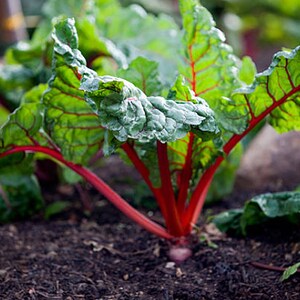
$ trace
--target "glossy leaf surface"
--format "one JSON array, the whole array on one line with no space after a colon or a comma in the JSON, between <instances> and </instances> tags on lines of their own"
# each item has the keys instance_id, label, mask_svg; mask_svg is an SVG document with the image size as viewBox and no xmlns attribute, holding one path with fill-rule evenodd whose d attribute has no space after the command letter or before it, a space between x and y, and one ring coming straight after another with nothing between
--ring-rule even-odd
<instances>
[{"instance_id":1,"label":"glossy leaf surface","mask_svg":"<svg viewBox=\"0 0 300 300\"><path fill-rule=\"evenodd\" d=\"M225 231L232 230L246 235L248 226L259 225L271 219L284 217L288 219L297 216L299 217L300 211L300 192L283 192L272 194L270 193L257 196L247 202L242 210L232 210L220 214L214 218L214 222L220 230Z\"/></svg>"},{"instance_id":2,"label":"glossy leaf surface","mask_svg":"<svg viewBox=\"0 0 300 300\"><path fill-rule=\"evenodd\" d=\"M289 278L297 272L300 267L300 262L297 263L287 268L284 272L280 279L282 281L289 279Z\"/></svg>"},{"instance_id":3,"label":"glossy leaf surface","mask_svg":"<svg viewBox=\"0 0 300 300\"><path fill-rule=\"evenodd\" d=\"M270 114L269 122L278 132L286 132L290 130L300 130L300 104L299 100L300 84L298 72L300 61L300 46L291 51L285 51L279 52L275 55L269 68L264 72L257 75L255 81L251 86L240 89L234 92L230 100L223 101L224 111L224 115L227 120L226 128L235 132L240 133L246 129L250 123Z\"/></svg>"},{"instance_id":4,"label":"glossy leaf surface","mask_svg":"<svg viewBox=\"0 0 300 300\"><path fill-rule=\"evenodd\" d=\"M54 49L55 57L53 68L54 73L49 83L49 88L43 97L43 103L45 106L45 129L53 141L61 150L64 156L68 159L81 164L86 163L99 149L103 139L103 131L98 118L84 99L84 92L80 90L80 80L81 76L78 72L78 68L85 65L85 60L77 49L78 45L77 35L73 19L68 19L57 24L53 36L55 43Z\"/></svg>"}]
</instances>

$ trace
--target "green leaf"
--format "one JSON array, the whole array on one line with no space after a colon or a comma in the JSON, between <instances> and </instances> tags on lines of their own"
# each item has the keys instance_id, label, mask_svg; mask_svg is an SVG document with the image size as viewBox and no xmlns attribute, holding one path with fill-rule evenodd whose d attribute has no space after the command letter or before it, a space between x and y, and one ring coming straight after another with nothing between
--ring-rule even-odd
<instances>
[{"instance_id":1,"label":"green leaf","mask_svg":"<svg viewBox=\"0 0 300 300\"><path fill-rule=\"evenodd\" d=\"M283 192L279 193L272 194L270 193L257 196L251 200L248 204L245 209L246 214L250 203L260 209L267 217L272 218L285 216L300 212L300 193L296 192Z\"/></svg>"},{"instance_id":2,"label":"green leaf","mask_svg":"<svg viewBox=\"0 0 300 300\"><path fill-rule=\"evenodd\" d=\"M78 39L74 23L74 19L67 19L56 24L53 38L55 42L54 49L55 54L53 68L54 73L49 83L49 88L43 97L43 103L45 106L45 127L46 131L51 138L59 147L66 158L80 164L86 164L90 159L98 150L103 141L103 137L104 133L98 118L84 99L84 92L80 90L80 83L81 75L79 71L85 72L85 60L81 54L77 49L78 45Z\"/></svg>"},{"instance_id":3,"label":"green leaf","mask_svg":"<svg viewBox=\"0 0 300 300\"><path fill-rule=\"evenodd\" d=\"M0 132L0 151L2 152L15 146L34 145L38 143L42 145L48 144L48 140L40 130L42 126L43 117L40 103L26 103L14 111L9 117L5 124L1 127Z\"/></svg>"},{"instance_id":4,"label":"green leaf","mask_svg":"<svg viewBox=\"0 0 300 300\"><path fill-rule=\"evenodd\" d=\"M64 181L70 184L74 184L80 182L82 179L82 177L70 169L65 167L63 167L62 170L62 176Z\"/></svg>"},{"instance_id":5,"label":"green leaf","mask_svg":"<svg viewBox=\"0 0 300 300\"><path fill-rule=\"evenodd\" d=\"M300 267L300 262L297 263L287 268L283 273L280 279L280 281L282 281L286 280L296 273Z\"/></svg>"},{"instance_id":6,"label":"green leaf","mask_svg":"<svg viewBox=\"0 0 300 300\"><path fill-rule=\"evenodd\" d=\"M178 70L183 75L178 77L170 92L170 97L186 101L192 101L196 98L202 97L213 108L216 117L217 123L222 124L222 112L219 108L222 96L230 95L233 90L241 85L236 74L237 72L238 60L232 53L232 49L224 43L225 39L223 34L219 30L215 28L215 24L209 12L195 0L189 0L187 1L179 1L183 24L183 35L182 44L179 51L181 55L178 60ZM169 144L169 155L172 172L177 175L177 186L181 185L182 177L186 177L187 172L192 173L190 184L192 188L206 168L213 163L214 159L221 154L222 139L218 138L212 141L210 137L189 135L183 139Z\"/></svg>"},{"instance_id":7,"label":"green leaf","mask_svg":"<svg viewBox=\"0 0 300 300\"><path fill-rule=\"evenodd\" d=\"M43 14L49 19L51 19L60 15L63 15L70 18L78 17L87 15L91 14L93 7L94 1L86 0L66 0L62 1L58 0L52 0L46 2L42 9Z\"/></svg>"},{"instance_id":8,"label":"green leaf","mask_svg":"<svg viewBox=\"0 0 300 300\"><path fill-rule=\"evenodd\" d=\"M257 75L255 81L251 86L242 88L235 91L231 98L223 101L224 109L224 119L223 126L228 130L237 133L241 133L248 127L249 123L270 113L269 122L279 133L300 129L300 104L299 100L300 88L300 82L298 72L298 68L300 61L300 46L291 51L283 51L279 52L275 55L269 68L264 72Z\"/></svg>"},{"instance_id":9,"label":"green leaf","mask_svg":"<svg viewBox=\"0 0 300 300\"><path fill-rule=\"evenodd\" d=\"M104 77L99 77L84 79L81 88L86 91L86 99L94 108L100 119L102 126L110 130L118 141L124 142L128 139L136 139L142 142L151 142L157 140L163 142L174 141L185 136L191 129L200 136L208 133L215 134L219 131L213 120L213 113L204 101L199 100L195 100L195 103L182 101L167 100L162 97L147 97L143 92L127 81L109 76Z\"/></svg>"},{"instance_id":10,"label":"green leaf","mask_svg":"<svg viewBox=\"0 0 300 300\"><path fill-rule=\"evenodd\" d=\"M49 134L64 152L66 140L59 125L63 117L61 112L66 110L66 105L59 107L60 114L55 111L59 104L55 101L63 102L65 98L69 104L73 97L74 107L68 106L67 121L70 125L69 114L74 115L77 119L83 112L90 117L95 117L88 111L83 111L84 102L77 100L82 100L84 94L78 88L79 80L83 75L81 87L86 93L86 100L98 115L101 125L112 132L118 141L123 142L130 138L139 140L143 142L149 142L157 139L163 142L172 141L184 136L192 129L199 135L209 133L214 134L219 131L214 121L212 112L203 100L195 99L194 103L190 102L167 100L161 97L147 97L143 92L127 81L109 76L100 77L85 66L85 60L77 49L78 42L73 19L68 19L56 24L54 36L56 58L55 65L56 73L49 84L51 92L44 94L44 103L47 107L45 117ZM65 151L64 155L72 156ZM54 118L56 113L60 119ZM55 98L58 92L59 97ZM51 105L55 106L52 110ZM90 108L86 105L85 109ZM101 128L97 129L102 132Z\"/></svg>"},{"instance_id":11,"label":"green leaf","mask_svg":"<svg viewBox=\"0 0 300 300\"><path fill-rule=\"evenodd\" d=\"M243 212L243 210L241 209L231 209L233 210L226 211L219 214L213 218L213 222L217 227L220 231L225 232L233 231L239 233L241 229L240 228L240 219Z\"/></svg>"},{"instance_id":12,"label":"green leaf","mask_svg":"<svg viewBox=\"0 0 300 300\"><path fill-rule=\"evenodd\" d=\"M159 77L158 64L157 62L151 61L143 57L138 57L131 62L127 69L120 69L117 73L118 76L122 78L127 80L143 91L147 96L153 96L160 95L162 91L162 86L161 81Z\"/></svg>"},{"instance_id":13,"label":"green leaf","mask_svg":"<svg viewBox=\"0 0 300 300\"><path fill-rule=\"evenodd\" d=\"M41 196L41 192L36 178L32 174L33 170L32 155L26 156L23 154L16 154L0 159L0 223L26 218L31 216L35 213L40 211L43 207L44 203Z\"/></svg>"},{"instance_id":14,"label":"green leaf","mask_svg":"<svg viewBox=\"0 0 300 300\"><path fill-rule=\"evenodd\" d=\"M37 85L27 92L24 95L22 99L22 103L35 103L39 104L41 101L42 97L48 86L47 84L41 84Z\"/></svg>"},{"instance_id":15,"label":"green leaf","mask_svg":"<svg viewBox=\"0 0 300 300\"><path fill-rule=\"evenodd\" d=\"M242 211L231 210L227 212L222 213L214 218L214 222L220 230L225 231L231 229L241 232L245 235L249 226L261 224L271 219L280 218L285 217L287 221L292 221L294 216L299 216L300 212L300 192L281 192L279 193L269 193L260 195L255 197L246 203ZM298 222L299 218L297 218Z\"/></svg>"},{"instance_id":16,"label":"green leaf","mask_svg":"<svg viewBox=\"0 0 300 300\"><path fill-rule=\"evenodd\" d=\"M92 64L96 58L106 59L110 58L111 63L110 67L112 67L114 61L114 68L127 66L127 59L121 50L117 48L115 44L111 41L103 37L99 36L96 25L91 19L85 18L80 18L76 23L76 27L79 39L79 48L85 58L86 57ZM111 72L111 70L105 67L104 61L102 61L101 66L101 72L104 74L110 74L107 72ZM98 67L99 70L99 64Z\"/></svg>"},{"instance_id":17,"label":"green leaf","mask_svg":"<svg viewBox=\"0 0 300 300\"><path fill-rule=\"evenodd\" d=\"M0 127L5 123L8 117L9 113L9 111L4 107L0 105Z\"/></svg>"},{"instance_id":18,"label":"green leaf","mask_svg":"<svg viewBox=\"0 0 300 300\"><path fill-rule=\"evenodd\" d=\"M204 7L199 4L198 0L180 0L179 5L183 23L183 37L182 60L178 70L183 74L196 96L200 96L204 98L214 110L217 108L221 97L229 96L234 89L240 86L240 84L236 77L238 59L232 53L232 49L225 43L225 38L222 32L216 28L211 15ZM221 114L217 117L222 118Z\"/></svg>"},{"instance_id":19,"label":"green leaf","mask_svg":"<svg viewBox=\"0 0 300 300\"><path fill-rule=\"evenodd\" d=\"M97 1L96 10L95 14L97 27L101 35L113 41L122 52L125 53L129 61L131 61L140 56L142 56L159 63L159 71L161 75L162 84L171 84L175 77L177 68L176 58L179 56L177 50L180 46L180 35L178 27L176 23L171 17L164 15L155 16L146 13L144 9L136 4L126 8L123 8L114 1L112 4L108 4L107 1ZM171 73L175 75L170 76Z\"/></svg>"},{"instance_id":20,"label":"green leaf","mask_svg":"<svg viewBox=\"0 0 300 300\"><path fill-rule=\"evenodd\" d=\"M43 48L40 43L40 45L33 45L29 42L22 41L7 50L5 54L5 62L10 65L21 65L26 68L31 70L34 73L38 71L41 67L43 51Z\"/></svg>"},{"instance_id":21,"label":"green leaf","mask_svg":"<svg viewBox=\"0 0 300 300\"><path fill-rule=\"evenodd\" d=\"M252 84L255 78L256 73L256 67L254 63L250 57L246 56L242 58L242 65L239 71L238 75L241 81L249 85Z\"/></svg>"},{"instance_id":22,"label":"green leaf","mask_svg":"<svg viewBox=\"0 0 300 300\"><path fill-rule=\"evenodd\" d=\"M51 218L53 216L58 214L62 212L69 207L70 207L70 202L66 201L57 201L53 203L49 205L47 205L46 209L45 207L44 218L47 220Z\"/></svg>"},{"instance_id":23,"label":"green leaf","mask_svg":"<svg viewBox=\"0 0 300 300\"><path fill-rule=\"evenodd\" d=\"M208 131L200 136L194 134L194 130L192 132L182 138L168 144L168 156L170 164L170 168L175 177L174 183L175 181L178 187L181 185L183 169L187 166L190 170L191 174L191 188L194 185L202 172L212 161L216 156L220 154L219 148L217 144L217 138L215 141L211 140L214 136ZM205 101L199 97L196 97L193 91L189 87L182 76L179 75L174 85L169 92L169 98L190 102L199 101L205 104ZM214 118L208 118L206 121L208 129L210 124L214 122Z\"/></svg>"},{"instance_id":24,"label":"green leaf","mask_svg":"<svg viewBox=\"0 0 300 300\"><path fill-rule=\"evenodd\" d=\"M33 80L33 76L34 78L33 72L29 69L22 66L16 65L0 65L0 95L2 95L5 101L5 104L12 110L19 106L21 99L26 91L30 89L34 85Z\"/></svg>"}]
</instances>

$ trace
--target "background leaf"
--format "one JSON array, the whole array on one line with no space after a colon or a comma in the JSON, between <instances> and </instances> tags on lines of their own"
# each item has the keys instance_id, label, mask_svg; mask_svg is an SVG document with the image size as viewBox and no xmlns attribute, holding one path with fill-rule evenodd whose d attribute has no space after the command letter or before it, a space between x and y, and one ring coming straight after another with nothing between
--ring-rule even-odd
<instances>
[{"instance_id":1,"label":"background leaf","mask_svg":"<svg viewBox=\"0 0 300 300\"><path fill-rule=\"evenodd\" d=\"M287 220L299 222L300 210L300 192L281 192L279 193L269 193L260 195L255 197L246 203L243 210L231 210L220 214L215 217L213 221L220 230L226 231L232 230L245 235L249 226L258 225L272 219L285 217Z\"/></svg>"},{"instance_id":2,"label":"background leaf","mask_svg":"<svg viewBox=\"0 0 300 300\"><path fill-rule=\"evenodd\" d=\"M37 181L34 175L32 175L33 171L33 166L32 155L25 155L21 153L0 159L0 223L3 223L21 219L27 218L40 211L44 207L44 203L42 199L41 192Z\"/></svg>"},{"instance_id":3,"label":"background leaf","mask_svg":"<svg viewBox=\"0 0 300 300\"><path fill-rule=\"evenodd\" d=\"M142 7L135 5L125 8L121 7L116 0L109 4L105 1L97 1L95 16L96 16L96 24L100 34L109 39L127 56L129 62L140 56L141 56L159 63L159 71L161 75L161 79L162 83L171 85L175 78L177 69L176 62L178 55L177 50L180 46L180 35L178 27L176 23L171 17L162 14L157 17L147 13ZM169 75L174 73L174 77Z\"/></svg>"},{"instance_id":4,"label":"background leaf","mask_svg":"<svg viewBox=\"0 0 300 300\"><path fill-rule=\"evenodd\" d=\"M282 281L286 280L296 273L300 266L300 262L297 263L287 268L284 272L280 279L280 281Z\"/></svg>"},{"instance_id":5,"label":"background leaf","mask_svg":"<svg viewBox=\"0 0 300 300\"><path fill-rule=\"evenodd\" d=\"M120 69L117 73L118 76L132 83L141 90L148 96L156 96L162 94L162 86L159 74L158 68L159 64L157 62L151 61L143 57L138 57L131 62L127 69Z\"/></svg>"}]
</instances>

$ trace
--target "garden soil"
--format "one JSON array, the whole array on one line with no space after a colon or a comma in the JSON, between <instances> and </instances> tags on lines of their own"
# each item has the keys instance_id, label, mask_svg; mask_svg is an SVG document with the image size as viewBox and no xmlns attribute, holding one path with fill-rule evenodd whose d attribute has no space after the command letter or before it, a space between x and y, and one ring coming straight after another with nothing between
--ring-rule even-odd
<instances>
[{"instance_id":1,"label":"garden soil","mask_svg":"<svg viewBox=\"0 0 300 300\"><path fill-rule=\"evenodd\" d=\"M27 300L61 299L65 300L94 299L112 300L157 299L199 300L204 299L232 300L237 299L279 299L300 299L300 277L298 273L286 281L280 283L280 269L300 261L300 235L299 226L293 226L282 223L268 223L263 227L252 231L248 238L221 235L211 224L205 225L209 216L228 208L241 207L244 201L259 192L286 190L294 188L299 182L299 166L295 162L287 174L284 144L290 147L300 146L299 135L291 134L279 139L276 135L268 144L268 149L277 149L276 154L264 151L265 159L252 152L247 154L239 173L233 195L214 205L206 208L191 242L192 257L177 266L168 259L169 243L148 233L123 216L113 207L87 186L88 193L81 192L81 197L90 197L95 207L90 215L84 214L80 208L79 195L73 187L61 187L55 190L44 186L46 201L73 199L72 208L46 221L39 215L32 220L0 226L0 299ZM110 161L109 168L101 174L107 181L116 180L121 169L119 162ZM130 186L120 179L116 184L116 188L130 195ZM145 213L160 221L159 213L147 209ZM128 177L132 170L125 168L120 178ZM252 155L252 164L246 161ZM289 158L295 158L295 151ZM262 138L259 144L267 139Z\"/></svg>"}]
</instances>

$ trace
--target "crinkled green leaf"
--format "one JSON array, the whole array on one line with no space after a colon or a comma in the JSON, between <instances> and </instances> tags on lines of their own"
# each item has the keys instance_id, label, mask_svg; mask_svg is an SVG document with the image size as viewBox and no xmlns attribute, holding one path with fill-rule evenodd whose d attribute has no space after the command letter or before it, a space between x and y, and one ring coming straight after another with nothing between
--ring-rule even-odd
<instances>
[{"instance_id":1,"label":"crinkled green leaf","mask_svg":"<svg viewBox=\"0 0 300 300\"><path fill-rule=\"evenodd\" d=\"M273 194L270 193L261 195L254 198L249 202L245 209L245 215L249 206L250 205L254 205L262 211L267 217L272 218L285 216L300 212L300 193L294 192L282 192Z\"/></svg>"},{"instance_id":2,"label":"crinkled green leaf","mask_svg":"<svg viewBox=\"0 0 300 300\"><path fill-rule=\"evenodd\" d=\"M45 108L45 129L51 138L59 147L66 158L77 163L85 163L98 151L103 139L103 130L98 118L84 99L84 92L79 89L81 76L79 72L80 66L85 67L85 60L81 54L77 49L78 45L78 39L73 19L68 19L56 24L53 36L55 43L54 49L55 53L55 58L53 68L54 74L49 83L49 90L44 94L43 101Z\"/></svg>"},{"instance_id":3,"label":"crinkled green leaf","mask_svg":"<svg viewBox=\"0 0 300 300\"><path fill-rule=\"evenodd\" d=\"M127 69L121 69L117 72L117 76L127 80L143 91L146 95L151 96L161 95L162 91L162 86L161 81L159 75L158 67L158 63L147 59L143 57L138 57L131 62Z\"/></svg>"},{"instance_id":4,"label":"crinkled green leaf","mask_svg":"<svg viewBox=\"0 0 300 300\"><path fill-rule=\"evenodd\" d=\"M193 102L166 100L161 97L148 97L139 89L132 84L124 80L108 76L99 77L85 66L85 60L77 49L77 43L76 30L74 24L74 20L68 19L57 24L55 38L56 66L56 75L49 84L54 91L55 84L58 88L62 87L64 94L71 94L79 104L83 102L77 100L82 98L82 92L77 90L77 85L80 77L83 76L81 87L86 93L86 97L87 101L98 115L102 126L111 131L120 142L125 142L128 138L137 139L143 142L149 142L153 140L159 140L163 142L175 140L187 134L190 130L194 130L196 134L203 135L209 133L214 134L219 131L214 121L212 112L203 100L197 99ZM44 97L44 101L47 107L46 114L46 123L50 104L55 98L46 93ZM54 126L48 124L48 133L59 146L61 142L53 137L53 127L58 124L56 121ZM53 124L53 115L50 119ZM75 87L71 85L75 83Z\"/></svg>"},{"instance_id":5,"label":"crinkled green leaf","mask_svg":"<svg viewBox=\"0 0 300 300\"><path fill-rule=\"evenodd\" d=\"M177 186L181 186L182 172L188 163L189 164L188 168L191 168L192 175L191 178L191 188L192 188L202 171L211 163L213 158L220 154L219 149L213 140L209 140L214 136L208 131L200 137L192 132L182 138L168 144L168 154L171 172L175 175ZM185 79L181 76L179 76L168 94L170 98L190 102L199 101L205 104L205 101L199 97L196 97L194 93L185 82ZM210 127L210 123L214 121L213 118L207 120L207 127Z\"/></svg>"},{"instance_id":6,"label":"crinkled green leaf","mask_svg":"<svg viewBox=\"0 0 300 300\"><path fill-rule=\"evenodd\" d=\"M219 131L215 123L213 114L204 100L195 97L190 101L181 101L167 100L162 97L148 97L139 89L127 81L117 78L109 76L100 77L85 67L85 63L78 51L71 48L77 43L68 42L68 35L73 36L75 28L68 30L64 29L63 34L66 34L66 46L61 38L56 40L56 51L67 58L63 62L68 65L67 68L76 68L75 74L83 76L82 80L81 89L86 92L85 98L98 116L101 124L106 129L110 131L105 134L106 141L104 151L109 153L122 143L129 139L133 139L143 143L151 143L157 140L163 142L174 141L185 136L188 132L192 130L194 134L204 139L208 139L215 136ZM150 157L146 152L142 157Z\"/></svg>"},{"instance_id":7,"label":"crinkled green leaf","mask_svg":"<svg viewBox=\"0 0 300 300\"><path fill-rule=\"evenodd\" d=\"M300 262L297 263L287 268L282 275L280 279L280 281L282 281L286 280L296 273L300 267Z\"/></svg>"},{"instance_id":8,"label":"crinkled green leaf","mask_svg":"<svg viewBox=\"0 0 300 300\"><path fill-rule=\"evenodd\" d=\"M251 86L239 89L232 95L231 99L224 100L223 104L224 108L223 112L226 123L225 127L229 130L238 133L243 132L249 125L255 119L270 113L269 122L278 132L286 132L292 130L300 130L300 102L299 98L300 88L299 66L300 60L300 46L291 51L283 51L279 52L275 55L269 68L264 72L257 75L255 81Z\"/></svg>"},{"instance_id":9,"label":"crinkled green leaf","mask_svg":"<svg viewBox=\"0 0 300 300\"><path fill-rule=\"evenodd\" d=\"M102 126L112 131L117 140L124 142L128 139L136 139L142 142L150 142L156 140L163 142L174 141L185 136L191 129L200 136L208 133L215 134L219 131L213 120L213 113L204 101L200 101L191 102L167 100L162 97L148 97L140 90L130 83L121 79L108 76L91 78L85 80L81 87L86 93L87 100L95 109L95 111L99 116Z\"/></svg>"},{"instance_id":10,"label":"crinkled green leaf","mask_svg":"<svg viewBox=\"0 0 300 300\"><path fill-rule=\"evenodd\" d=\"M179 76L176 81L175 84L170 90L169 96L171 96L173 100L174 99L189 103L189 102L194 103L201 103L203 106L208 108L207 102L202 98L195 96L195 94L187 85L185 79L181 76ZM215 120L213 116L210 117L208 117L203 125L203 129L204 128L206 127L207 135L208 136L202 135L203 140L207 140L211 139L213 135L209 133L214 131L209 130L209 128L213 127Z\"/></svg>"}]
</instances>

